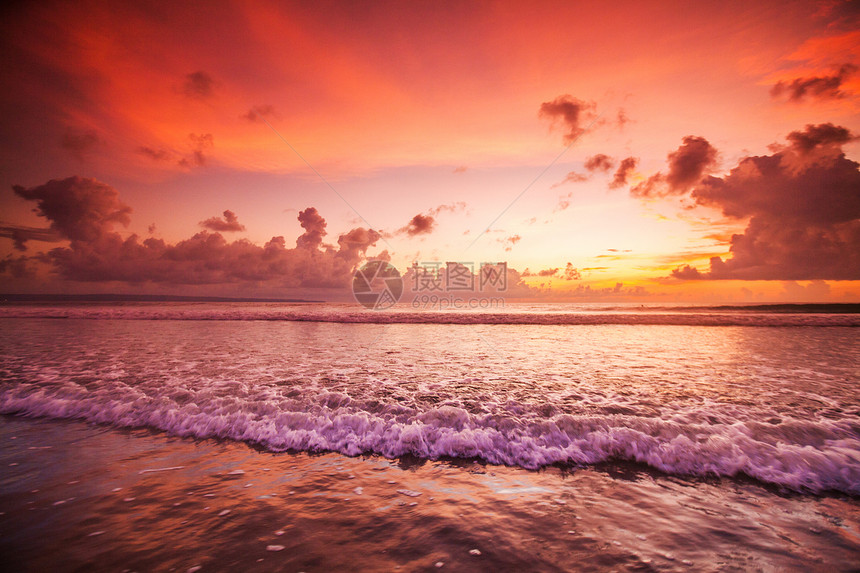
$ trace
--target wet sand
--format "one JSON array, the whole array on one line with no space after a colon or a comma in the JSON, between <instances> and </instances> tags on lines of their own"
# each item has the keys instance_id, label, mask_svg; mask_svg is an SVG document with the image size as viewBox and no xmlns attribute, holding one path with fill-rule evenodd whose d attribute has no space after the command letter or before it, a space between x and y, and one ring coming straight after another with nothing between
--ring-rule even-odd
<instances>
[{"instance_id":1,"label":"wet sand","mask_svg":"<svg viewBox=\"0 0 860 573\"><path fill-rule=\"evenodd\" d=\"M5 416L0 419L0 552L7 571L221 571L442 570L446 571L561 570L716 570L723 571L784 570L849 571L860 566L860 503L849 495L816 496L782 492L750 480L678 478L631 465L535 471L463 461L388 460L377 456L347 457L339 454L271 453L238 442L182 439L146 430L121 430L71 421L34 420Z\"/></svg>"}]
</instances>

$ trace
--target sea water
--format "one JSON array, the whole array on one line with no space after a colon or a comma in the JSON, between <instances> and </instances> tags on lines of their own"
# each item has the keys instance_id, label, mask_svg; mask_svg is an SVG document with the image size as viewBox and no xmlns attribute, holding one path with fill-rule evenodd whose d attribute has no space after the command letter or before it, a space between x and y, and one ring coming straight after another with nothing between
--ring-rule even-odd
<instances>
[{"instance_id":1,"label":"sea water","mask_svg":"<svg viewBox=\"0 0 860 573\"><path fill-rule=\"evenodd\" d=\"M714 478L806 502L844 496L842 510L856 517L860 480L859 315L790 308L704 308L561 305L510 305L508 309L476 312L364 311L350 305L136 303L132 304L13 305L0 308L0 412L13 419L76 420L122 431L144 429L183 439L217 439L250 446L271 456L328 453L367 459L440 463L455 474L444 479L448 490L463 472L463 491L476 486L464 463L513 472L551 471L586 476L614 467L632 467L653 483L678 478L705 498ZM585 488L581 494L605 509L617 502ZM353 498L379 491L370 483L351 489ZM848 554L860 546L849 517ZM422 488L389 491L402 502ZM181 457L153 469L186 467ZM635 496L639 487L646 502L645 486L631 486L625 495ZM560 499L550 486L545 501L552 504ZM424 527L406 518L397 527ZM838 564L852 566L841 551Z\"/></svg>"}]
</instances>

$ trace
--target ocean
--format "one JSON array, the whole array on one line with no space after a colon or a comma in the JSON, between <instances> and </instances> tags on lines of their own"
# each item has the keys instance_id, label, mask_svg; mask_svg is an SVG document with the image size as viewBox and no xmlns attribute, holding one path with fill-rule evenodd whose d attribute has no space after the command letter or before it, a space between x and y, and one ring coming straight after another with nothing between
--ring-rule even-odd
<instances>
[{"instance_id":1,"label":"ocean","mask_svg":"<svg viewBox=\"0 0 860 573\"><path fill-rule=\"evenodd\" d=\"M860 336L860 314L853 305L716 306L573 304L513 304L484 311L366 310L351 304L107 302L0 305L0 553L13 570L191 571L476 570L596 571L611 570L857 570L860 566Z\"/></svg>"}]
</instances>

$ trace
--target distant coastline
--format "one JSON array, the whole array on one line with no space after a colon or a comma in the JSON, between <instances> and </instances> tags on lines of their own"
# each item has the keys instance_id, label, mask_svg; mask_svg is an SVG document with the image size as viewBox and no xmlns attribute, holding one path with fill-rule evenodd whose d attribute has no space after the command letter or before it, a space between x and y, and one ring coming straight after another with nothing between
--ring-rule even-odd
<instances>
[{"instance_id":1,"label":"distant coastline","mask_svg":"<svg viewBox=\"0 0 860 573\"><path fill-rule=\"evenodd\" d=\"M254 298L199 296L166 295L128 294L0 294L0 303L11 302L192 302L261 303L322 303L327 301L287 298Z\"/></svg>"},{"instance_id":2,"label":"distant coastline","mask_svg":"<svg viewBox=\"0 0 860 573\"><path fill-rule=\"evenodd\" d=\"M736 305L727 305L692 307L688 308L697 310L730 311L738 311L736 310L763 312L780 313L822 313L845 314L853 314L860 313L860 303L785 303L763 304L745 304L741 303Z\"/></svg>"}]
</instances>

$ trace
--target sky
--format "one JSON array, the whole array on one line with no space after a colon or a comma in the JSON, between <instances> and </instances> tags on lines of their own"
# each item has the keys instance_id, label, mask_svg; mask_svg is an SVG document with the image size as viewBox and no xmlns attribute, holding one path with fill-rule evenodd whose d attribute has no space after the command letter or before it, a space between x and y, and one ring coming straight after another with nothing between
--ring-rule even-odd
<instances>
[{"instance_id":1,"label":"sky","mask_svg":"<svg viewBox=\"0 0 860 573\"><path fill-rule=\"evenodd\" d=\"M404 274L426 262L505 263L512 299L542 301L707 302L860 302L860 2L640 2L509 2L138 2L15 3L2 9L0 41L0 286L4 293L137 293L345 300L355 271L369 260L384 259Z\"/></svg>"}]
</instances>

